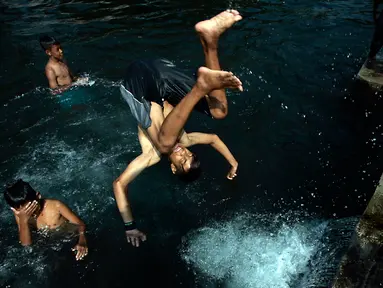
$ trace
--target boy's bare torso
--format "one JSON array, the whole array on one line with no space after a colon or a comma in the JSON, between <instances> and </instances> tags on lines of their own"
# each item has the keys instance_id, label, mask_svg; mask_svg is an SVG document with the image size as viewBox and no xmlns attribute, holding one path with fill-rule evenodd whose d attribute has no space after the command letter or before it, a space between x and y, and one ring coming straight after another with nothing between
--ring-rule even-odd
<instances>
[{"instance_id":1,"label":"boy's bare torso","mask_svg":"<svg viewBox=\"0 0 383 288\"><path fill-rule=\"evenodd\" d=\"M47 64L45 69L48 70L52 70L56 76L56 79L59 86L71 85L72 81L72 77L71 77L69 69L66 63L61 61L57 61L49 60Z\"/></svg>"},{"instance_id":2,"label":"boy's bare torso","mask_svg":"<svg viewBox=\"0 0 383 288\"><path fill-rule=\"evenodd\" d=\"M33 226L38 229L55 229L62 225L62 224L66 222L66 219L60 214L59 209L60 201L48 199L45 199L44 206L42 209L41 213L36 218L32 217L31 218L29 222L29 224Z\"/></svg>"}]
</instances>

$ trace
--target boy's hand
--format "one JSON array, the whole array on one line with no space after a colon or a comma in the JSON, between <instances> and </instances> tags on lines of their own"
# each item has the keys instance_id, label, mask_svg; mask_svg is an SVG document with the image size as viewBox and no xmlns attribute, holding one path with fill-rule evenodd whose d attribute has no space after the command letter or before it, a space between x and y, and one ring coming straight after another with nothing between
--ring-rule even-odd
<instances>
[{"instance_id":1,"label":"boy's hand","mask_svg":"<svg viewBox=\"0 0 383 288\"><path fill-rule=\"evenodd\" d=\"M76 257L76 261L81 260L83 260L84 257L87 256L88 252L88 248L86 242L84 241L79 241L77 245L71 250L76 252L75 259Z\"/></svg>"},{"instance_id":2,"label":"boy's hand","mask_svg":"<svg viewBox=\"0 0 383 288\"><path fill-rule=\"evenodd\" d=\"M130 243L134 246L139 248L140 240L144 242L145 240L146 242L146 235L142 232L137 229L133 229L125 232L126 234L127 239L128 243Z\"/></svg>"},{"instance_id":3,"label":"boy's hand","mask_svg":"<svg viewBox=\"0 0 383 288\"><path fill-rule=\"evenodd\" d=\"M25 207L19 210L17 210L13 208L11 208L15 215L19 217L20 221L28 222L30 218L38 207L38 203L35 199L33 202L29 202Z\"/></svg>"},{"instance_id":4,"label":"boy's hand","mask_svg":"<svg viewBox=\"0 0 383 288\"><path fill-rule=\"evenodd\" d=\"M228 174L227 175L227 179L232 180L237 176L238 162L237 164L232 166Z\"/></svg>"}]
</instances>

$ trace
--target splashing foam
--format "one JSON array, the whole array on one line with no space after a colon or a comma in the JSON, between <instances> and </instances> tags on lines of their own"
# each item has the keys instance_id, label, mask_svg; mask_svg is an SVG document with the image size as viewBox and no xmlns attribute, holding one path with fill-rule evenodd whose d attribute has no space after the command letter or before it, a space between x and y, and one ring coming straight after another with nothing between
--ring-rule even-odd
<instances>
[{"instance_id":1,"label":"splashing foam","mask_svg":"<svg viewBox=\"0 0 383 288\"><path fill-rule=\"evenodd\" d=\"M89 215L92 211L97 210L99 213L103 211L110 205L114 205L113 197L109 194L112 178L110 166L116 156L113 152L103 155L94 153L92 148L85 145L73 147L55 137L48 137L35 146L31 147L30 152L20 158L26 158L26 160L14 177L21 178L32 183L33 187L39 191L45 196L62 199L84 219L94 218L93 214ZM87 183L87 191L84 191L82 183ZM117 151L117 156L120 152L121 151ZM101 160L98 158L102 156Z\"/></svg>"},{"instance_id":2,"label":"splashing foam","mask_svg":"<svg viewBox=\"0 0 383 288\"><path fill-rule=\"evenodd\" d=\"M186 246L181 253L183 259L204 275L214 279L224 281L227 287L261 287L284 288L290 287L291 282L296 281L300 273L304 273L311 256L318 250L320 239L327 225L325 222L314 225L310 223L289 223L279 217L266 215L260 216L251 216L247 215L238 217L231 221L203 228L189 235Z\"/></svg>"},{"instance_id":3,"label":"splashing foam","mask_svg":"<svg viewBox=\"0 0 383 288\"><path fill-rule=\"evenodd\" d=\"M98 87L107 88L117 88L121 85L122 81L121 80L115 81L99 77L95 75L89 73L85 73L80 76L85 77L89 79L86 81L80 81L70 89L75 89L81 86L92 86L94 85ZM20 100L26 97L30 97L31 95L35 95L39 97L43 94L48 98L57 99L57 95L52 95L49 87L44 86L42 87L36 87L31 90L26 92L19 95L16 95L12 98L8 100L9 101L3 105L8 106L12 102Z\"/></svg>"},{"instance_id":4,"label":"splashing foam","mask_svg":"<svg viewBox=\"0 0 383 288\"><path fill-rule=\"evenodd\" d=\"M41 190L48 190L54 183L65 182L69 180L73 177L87 165L86 153L79 153L63 141L58 140L54 137L45 141L41 141L38 145L31 148L28 154L29 158L19 170L15 178L21 178L33 182L36 187Z\"/></svg>"}]
</instances>

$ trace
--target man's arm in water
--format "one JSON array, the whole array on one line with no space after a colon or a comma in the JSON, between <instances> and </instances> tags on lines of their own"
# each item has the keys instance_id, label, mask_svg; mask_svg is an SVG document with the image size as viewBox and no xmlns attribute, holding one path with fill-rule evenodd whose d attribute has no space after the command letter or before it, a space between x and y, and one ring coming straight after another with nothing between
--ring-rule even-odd
<instances>
[{"instance_id":1,"label":"man's arm in water","mask_svg":"<svg viewBox=\"0 0 383 288\"><path fill-rule=\"evenodd\" d=\"M45 70L46 76L48 80L49 84L49 86L52 90L52 92L54 95L59 94L67 90L71 85L72 84L61 86L59 86L56 75L54 71L51 67L47 66Z\"/></svg>"},{"instance_id":2,"label":"man's arm in water","mask_svg":"<svg viewBox=\"0 0 383 288\"><path fill-rule=\"evenodd\" d=\"M76 224L78 228L79 236L78 242L72 250L72 251L76 251L76 255L75 256L76 260L82 260L88 253L87 240L86 242L85 232L86 228L85 224L70 208L60 201L58 200L51 200L55 202L56 209L58 210L61 215L71 223Z\"/></svg>"},{"instance_id":3,"label":"man's arm in water","mask_svg":"<svg viewBox=\"0 0 383 288\"><path fill-rule=\"evenodd\" d=\"M68 64L66 60L63 61L63 62L67 67L69 75L74 83L76 81L80 78L79 77L74 75Z\"/></svg>"},{"instance_id":4,"label":"man's arm in water","mask_svg":"<svg viewBox=\"0 0 383 288\"><path fill-rule=\"evenodd\" d=\"M210 145L216 150L228 161L231 166L231 168L227 176L228 179L231 180L237 176L238 163L228 148L225 144L217 135L213 134L200 133L198 132L188 133L184 132L180 138L180 142L183 146L188 147L199 144L204 144Z\"/></svg>"}]
</instances>

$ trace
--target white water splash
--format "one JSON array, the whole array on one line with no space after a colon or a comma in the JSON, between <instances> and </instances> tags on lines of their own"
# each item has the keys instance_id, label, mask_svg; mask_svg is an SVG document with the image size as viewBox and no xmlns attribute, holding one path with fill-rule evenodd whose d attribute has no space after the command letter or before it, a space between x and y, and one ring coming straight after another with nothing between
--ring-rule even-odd
<instances>
[{"instance_id":1,"label":"white water splash","mask_svg":"<svg viewBox=\"0 0 383 288\"><path fill-rule=\"evenodd\" d=\"M288 288L292 282L297 281L300 274L305 272L309 261L320 245L320 240L327 226L327 222L315 223L288 223L279 217L272 219L275 215L251 216L239 216L231 221L216 224L202 228L188 236L187 245L181 252L183 259L201 274L218 281L224 281L225 287L234 288L240 287L279 288Z\"/></svg>"}]
</instances>

